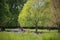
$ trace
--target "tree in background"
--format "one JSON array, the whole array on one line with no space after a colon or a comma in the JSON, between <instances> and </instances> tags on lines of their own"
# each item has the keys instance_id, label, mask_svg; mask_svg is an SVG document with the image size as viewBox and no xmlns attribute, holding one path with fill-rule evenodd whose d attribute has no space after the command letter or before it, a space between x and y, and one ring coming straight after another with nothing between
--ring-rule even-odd
<instances>
[{"instance_id":1,"label":"tree in background","mask_svg":"<svg viewBox=\"0 0 60 40\"><path fill-rule=\"evenodd\" d=\"M54 23L54 26L55 24L58 28L58 32L60 32L60 0L51 0L51 5L52 13L54 16L56 18L53 19L54 22L54 19L55 19L55 22L52 23Z\"/></svg>"},{"instance_id":2,"label":"tree in background","mask_svg":"<svg viewBox=\"0 0 60 40\"><path fill-rule=\"evenodd\" d=\"M19 25L25 27L23 26L31 27L36 27L36 32L37 34L38 26L47 26L48 21L49 23L50 18L50 14L49 1L47 0L36 0L32 1L34 0L31 0L27 1L27 2L24 6L20 14L19 15L18 22L21 24Z\"/></svg>"},{"instance_id":3,"label":"tree in background","mask_svg":"<svg viewBox=\"0 0 60 40\"><path fill-rule=\"evenodd\" d=\"M4 31L5 30L4 26L6 26L6 25L9 20L10 15L11 15L9 11L9 7L7 3L5 2L8 0L0 0L0 26L2 29L0 30Z\"/></svg>"},{"instance_id":4,"label":"tree in background","mask_svg":"<svg viewBox=\"0 0 60 40\"><path fill-rule=\"evenodd\" d=\"M7 26L19 26L18 23L18 21L17 21L19 13L22 9L24 5L24 3L28 0L9 0L7 1L9 5L9 11L10 11L12 15L10 20L7 24Z\"/></svg>"},{"instance_id":5,"label":"tree in background","mask_svg":"<svg viewBox=\"0 0 60 40\"><path fill-rule=\"evenodd\" d=\"M1 18L0 22L0 26L7 26L7 27L11 26L9 27L14 26L19 26L18 23L17 19L18 19L19 12L21 11L23 6L24 6L24 3L28 0L0 0L0 20Z\"/></svg>"}]
</instances>

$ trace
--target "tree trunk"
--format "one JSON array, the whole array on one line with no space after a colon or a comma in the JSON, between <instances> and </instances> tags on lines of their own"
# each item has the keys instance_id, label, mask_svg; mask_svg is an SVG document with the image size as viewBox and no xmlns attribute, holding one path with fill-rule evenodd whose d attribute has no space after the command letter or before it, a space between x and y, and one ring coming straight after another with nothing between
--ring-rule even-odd
<instances>
[{"instance_id":1,"label":"tree trunk","mask_svg":"<svg viewBox=\"0 0 60 40\"><path fill-rule=\"evenodd\" d=\"M38 33L38 23L37 21L35 25L36 29L36 33Z\"/></svg>"},{"instance_id":2,"label":"tree trunk","mask_svg":"<svg viewBox=\"0 0 60 40\"><path fill-rule=\"evenodd\" d=\"M36 33L38 33L38 26L36 26Z\"/></svg>"},{"instance_id":3,"label":"tree trunk","mask_svg":"<svg viewBox=\"0 0 60 40\"><path fill-rule=\"evenodd\" d=\"M4 30L5 32L5 27L4 26L2 27L1 28L2 33Z\"/></svg>"},{"instance_id":4,"label":"tree trunk","mask_svg":"<svg viewBox=\"0 0 60 40\"><path fill-rule=\"evenodd\" d=\"M58 24L58 33L60 33L60 21Z\"/></svg>"},{"instance_id":5,"label":"tree trunk","mask_svg":"<svg viewBox=\"0 0 60 40\"><path fill-rule=\"evenodd\" d=\"M58 28L58 32L60 33L60 29L59 31L60 27L60 0L51 0L51 6L52 12L54 15L56 20L56 24Z\"/></svg>"}]
</instances>

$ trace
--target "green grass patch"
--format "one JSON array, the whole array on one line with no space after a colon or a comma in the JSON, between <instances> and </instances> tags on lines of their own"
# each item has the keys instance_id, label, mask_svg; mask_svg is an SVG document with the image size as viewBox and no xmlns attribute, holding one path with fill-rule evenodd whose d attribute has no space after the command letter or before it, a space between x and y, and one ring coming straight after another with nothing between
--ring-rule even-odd
<instances>
[{"instance_id":1,"label":"green grass patch","mask_svg":"<svg viewBox=\"0 0 60 40\"><path fill-rule=\"evenodd\" d=\"M56 33L47 33L39 34L26 32L25 33L19 32L0 32L0 40L60 40L60 34Z\"/></svg>"}]
</instances>

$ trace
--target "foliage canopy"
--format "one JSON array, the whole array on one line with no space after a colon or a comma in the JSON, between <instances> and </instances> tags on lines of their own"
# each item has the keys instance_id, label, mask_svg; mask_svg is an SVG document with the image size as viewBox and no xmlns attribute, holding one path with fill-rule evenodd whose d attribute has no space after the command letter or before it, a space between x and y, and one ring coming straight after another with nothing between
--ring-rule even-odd
<instances>
[{"instance_id":1,"label":"foliage canopy","mask_svg":"<svg viewBox=\"0 0 60 40\"><path fill-rule=\"evenodd\" d=\"M28 0L26 4L24 6L18 17L18 21L21 27L22 26L31 26L35 27L36 25L39 26L48 26L48 22L49 22L51 17L50 14L50 1L48 0L33 0L35 1L31 0Z\"/></svg>"}]
</instances>

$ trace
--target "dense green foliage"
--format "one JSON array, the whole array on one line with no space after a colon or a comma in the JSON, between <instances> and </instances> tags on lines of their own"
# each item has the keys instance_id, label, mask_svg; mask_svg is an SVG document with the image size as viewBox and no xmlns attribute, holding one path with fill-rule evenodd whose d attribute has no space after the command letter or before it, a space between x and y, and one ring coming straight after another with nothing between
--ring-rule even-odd
<instances>
[{"instance_id":1,"label":"dense green foliage","mask_svg":"<svg viewBox=\"0 0 60 40\"><path fill-rule=\"evenodd\" d=\"M23 7L25 2L27 1L25 0L9 0L8 2L11 14L12 14L11 19L9 22L11 23L8 23L8 26L19 26L18 23L17 18L18 20L19 11L21 11L22 7Z\"/></svg>"},{"instance_id":2,"label":"dense green foliage","mask_svg":"<svg viewBox=\"0 0 60 40\"><path fill-rule=\"evenodd\" d=\"M23 33L17 32L19 33L15 32L17 33L12 32L14 33L8 32L0 32L0 40L60 40L60 35L58 34L52 33L48 33L44 34L46 33L40 35L40 34L31 33L25 32L27 33Z\"/></svg>"},{"instance_id":3,"label":"dense green foliage","mask_svg":"<svg viewBox=\"0 0 60 40\"><path fill-rule=\"evenodd\" d=\"M24 3L28 0L0 0L0 26L9 26L7 27L11 26L9 27L14 26L18 26L18 21L17 21L19 13L22 9L22 8L24 5Z\"/></svg>"},{"instance_id":4,"label":"dense green foliage","mask_svg":"<svg viewBox=\"0 0 60 40\"><path fill-rule=\"evenodd\" d=\"M51 17L50 12L50 1L48 0L33 0L35 1L31 0L28 0L26 4L24 6L22 10L19 15L18 20L18 21L21 27L22 26L33 26L33 27L37 25L38 26L48 26L48 22L49 22Z\"/></svg>"},{"instance_id":5,"label":"dense green foliage","mask_svg":"<svg viewBox=\"0 0 60 40\"><path fill-rule=\"evenodd\" d=\"M11 14L10 15L9 8L9 7L7 3L6 4L6 0L0 0L0 26L4 26L3 25L5 26L7 23Z\"/></svg>"}]
</instances>

